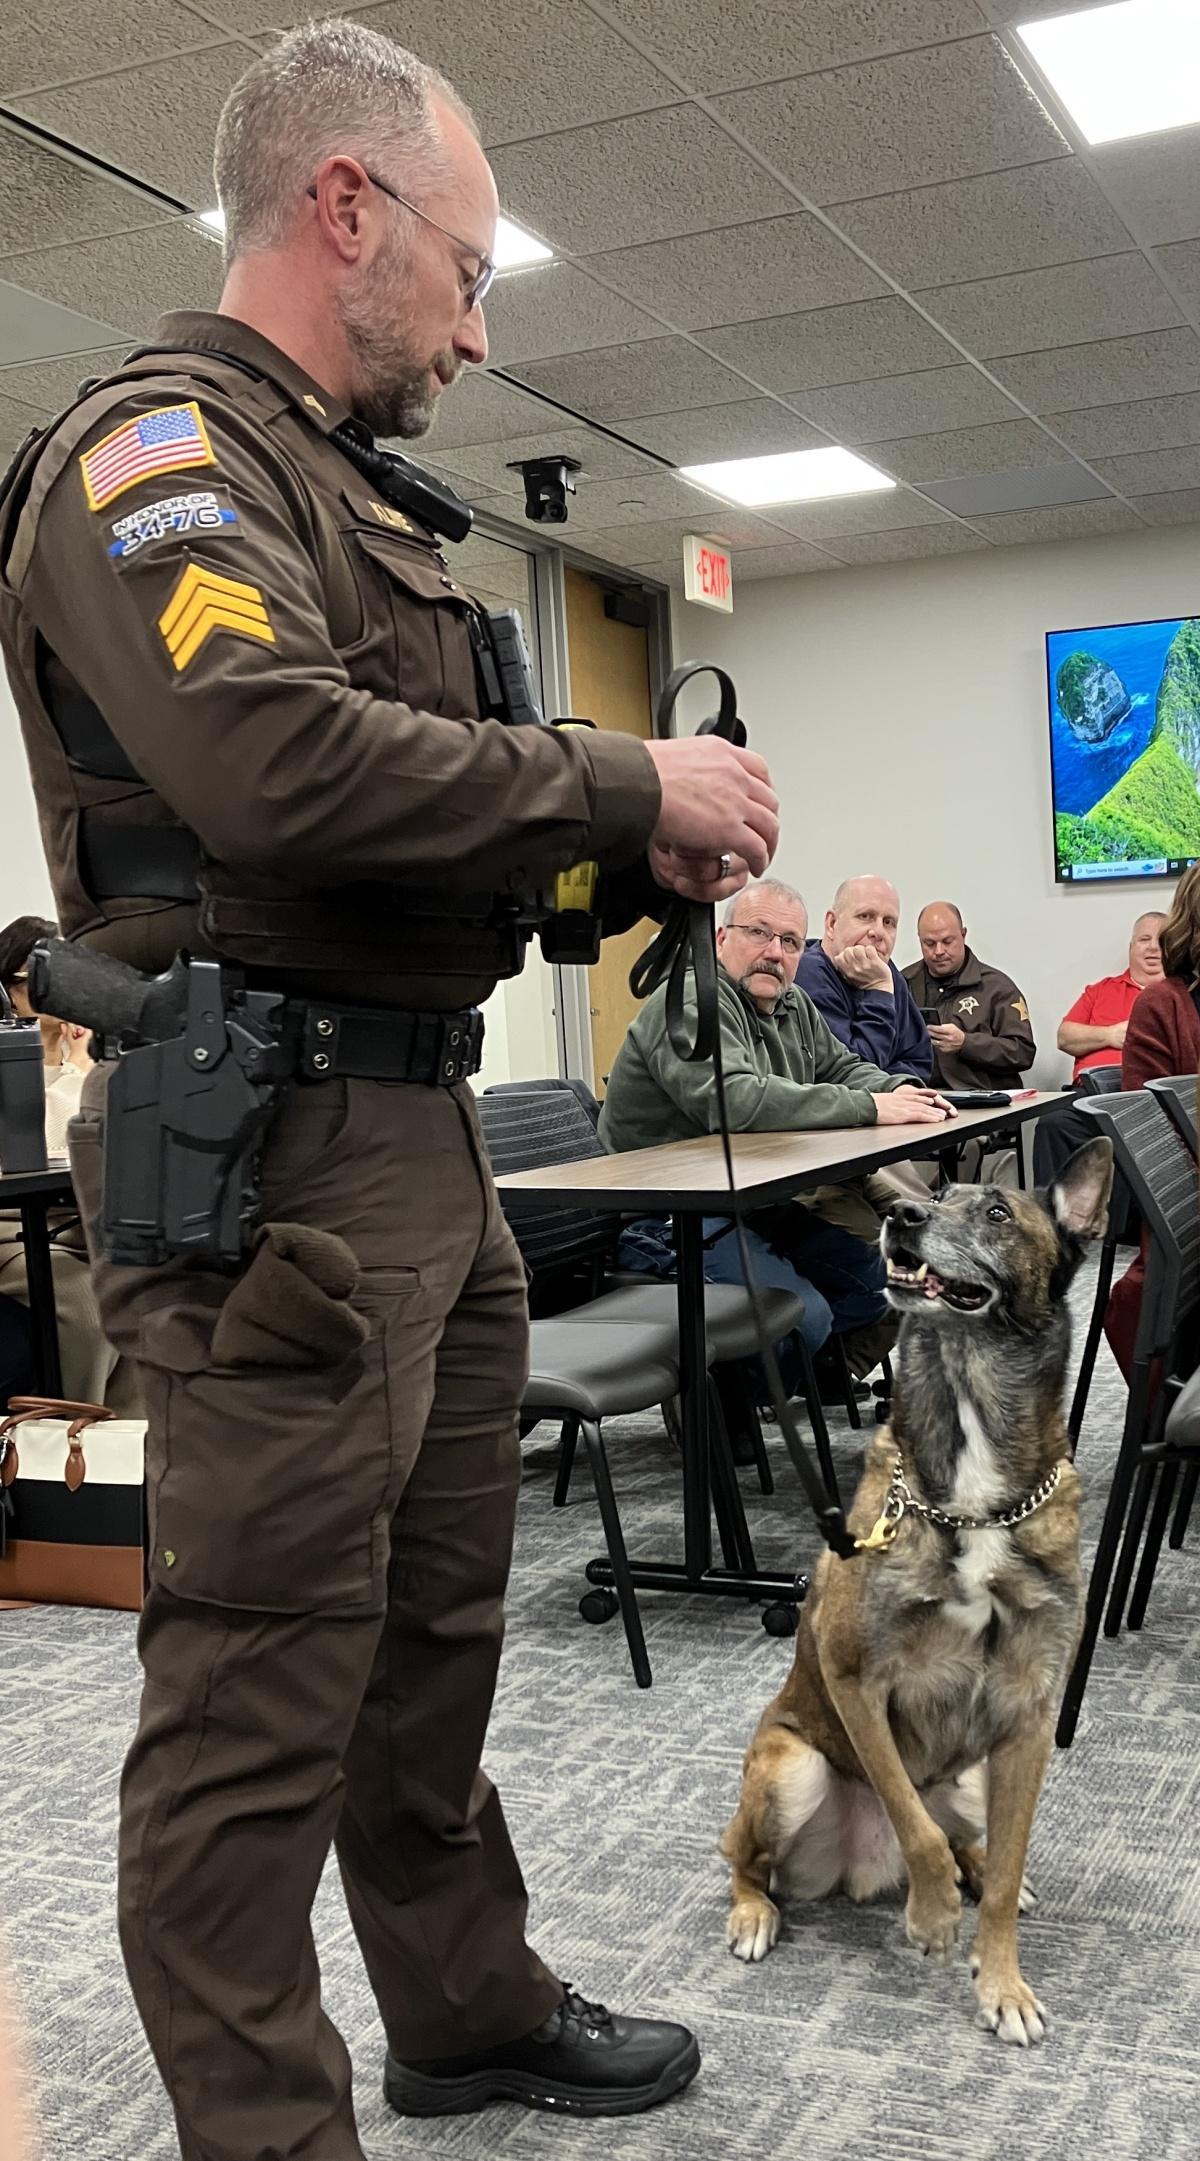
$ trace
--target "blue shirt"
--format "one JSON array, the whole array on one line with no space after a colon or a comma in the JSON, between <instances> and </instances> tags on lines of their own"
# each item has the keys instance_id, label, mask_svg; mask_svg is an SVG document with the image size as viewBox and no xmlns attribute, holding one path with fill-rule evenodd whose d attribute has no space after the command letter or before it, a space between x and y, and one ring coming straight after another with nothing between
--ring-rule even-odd
<instances>
[{"instance_id":1,"label":"blue shirt","mask_svg":"<svg viewBox=\"0 0 1200 2161\"><path fill-rule=\"evenodd\" d=\"M893 985L893 994L850 985L827 956L819 940L810 940L801 959L795 981L817 1008L832 1033L855 1055L893 1075L905 1075L923 1083L929 1082L933 1070L934 1050L908 985L893 963L889 962Z\"/></svg>"}]
</instances>

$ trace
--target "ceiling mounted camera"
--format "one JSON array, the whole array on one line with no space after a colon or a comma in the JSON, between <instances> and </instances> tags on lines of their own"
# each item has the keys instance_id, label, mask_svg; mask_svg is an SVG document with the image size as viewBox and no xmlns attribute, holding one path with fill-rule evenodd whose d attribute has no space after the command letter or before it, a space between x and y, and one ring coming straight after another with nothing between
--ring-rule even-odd
<instances>
[{"instance_id":1,"label":"ceiling mounted camera","mask_svg":"<svg viewBox=\"0 0 1200 2161\"><path fill-rule=\"evenodd\" d=\"M580 460L564 455L515 462L508 469L521 473L524 485L526 519L536 523L565 523L568 516L568 496L576 493L575 476L581 469Z\"/></svg>"}]
</instances>

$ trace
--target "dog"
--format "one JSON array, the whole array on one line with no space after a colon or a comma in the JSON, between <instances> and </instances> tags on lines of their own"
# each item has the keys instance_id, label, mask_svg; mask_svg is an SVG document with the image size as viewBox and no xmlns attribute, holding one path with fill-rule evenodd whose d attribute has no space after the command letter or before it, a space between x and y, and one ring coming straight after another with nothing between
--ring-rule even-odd
<instances>
[{"instance_id":1,"label":"dog","mask_svg":"<svg viewBox=\"0 0 1200 2161\"><path fill-rule=\"evenodd\" d=\"M1052 1744L1054 1717L1081 1627L1080 1482L1070 1460L1062 1406L1070 1333L1066 1294L1088 1240L1103 1236L1112 1177L1112 1144L1098 1137L1078 1152L1044 1195L956 1185L926 1202L898 1200L882 1226L888 1300L902 1318L892 1421L872 1446L847 1520L862 1549L849 1561L824 1554L802 1614L791 1673L763 1715L745 1758L739 1807L719 1846L732 1871L728 1943L740 1960L759 1961L775 1946L781 1921L773 1893L818 1898L841 1886L857 1901L907 1882L906 1935L925 1954L946 1960L958 1940L962 1884L981 1905L971 1965L982 2021L1003 2041L1024 2047L1043 2040L1047 2014L1019 1971L1016 1918L1033 1900L1024 1872L1030 1830Z\"/></svg>"}]
</instances>

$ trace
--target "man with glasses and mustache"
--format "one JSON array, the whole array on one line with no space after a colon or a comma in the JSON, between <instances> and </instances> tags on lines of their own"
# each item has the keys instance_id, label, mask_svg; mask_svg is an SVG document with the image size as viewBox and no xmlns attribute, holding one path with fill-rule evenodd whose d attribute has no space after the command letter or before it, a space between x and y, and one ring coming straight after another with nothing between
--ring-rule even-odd
<instances>
[{"instance_id":1,"label":"man with glasses and mustache","mask_svg":"<svg viewBox=\"0 0 1200 2161\"><path fill-rule=\"evenodd\" d=\"M748 887L729 903L717 933L722 1061L729 1129L797 1131L886 1124L938 1125L950 1114L947 1106L910 1077L889 1074L843 1047L795 980L809 927L806 904L794 887L768 878ZM814 1357L832 1332L841 1336L853 1372L868 1372L894 1340L883 1294L886 1271L876 1243L879 1218L864 1198L860 1205L863 1235L847 1227L845 1190L831 1187L745 1218L755 1284L791 1290L804 1301L803 1341ZM719 1123L711 1067L682 1060L669 1040L665 986L651 996L635 1019L615 1059L600 1119L599 1136L610 1151L620 1152L713 1132ZM621 1260L634 1269L666 1276L674 1266L669 1224L646 1218L622 1235ZM743 1281L739 1243L726 1218L705 1221L707 1279L727 1283ZM803 1370L796 1345L780 1346L782 1377L795 1393Z\"/></svg>"},{"instance_id":2,"label":"man with glasses and mustache","mask_svg":"<svg viewBox=\"0 0 1200 2161\"><path fill-rule=\"evenodd\" d=\"M557 1979L525 1941L526 1895L499 1801L479 1765L496 1676L520 1467L517 1428L528 1350L523 1270L493 1190L467 1080L479 1061L480 1002L522 963L515 904L580 860L598 863L597 910L608 929L630 925L673 893L725 901L771 861L778 804L762 758L711 737L661 743L481 720L480 619L412 490L372 438L420 436L461 368L482 364L498 195L473 119L448 83L363 23L310 23L272 43L229 94L215 146L228 275L217 312L180 314L23 448L0 495L0 622L63 929L152 973L182 948L211 953L285 1000L304 1068L287 1086L263 1149L261 1241L230 1275L176 1261L145 1271L93 1257L106 1334L137 1360L149 1407L150 1580L139 1638L146 1690L123 1785L119 1914L127 1969L191 2161L362 2161L346 2047L322 2004L309 1912L331 1843L388 2044L385 2094L402 2115L459 2114L500 2098L569 2115L626 2114L667 2099L695 2076L700 2051L683 2026L613 2015ZM71 1149L85 1219L97 1216L108 1066L89 1078Z\"/></svg>"}]
</instances>

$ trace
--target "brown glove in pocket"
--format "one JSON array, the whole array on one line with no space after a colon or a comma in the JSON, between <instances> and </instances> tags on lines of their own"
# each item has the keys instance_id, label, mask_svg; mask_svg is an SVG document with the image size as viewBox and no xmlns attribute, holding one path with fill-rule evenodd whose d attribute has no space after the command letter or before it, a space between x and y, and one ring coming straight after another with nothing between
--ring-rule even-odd
<instances>
[{"instance_id":1,"label":"brown glove in pocket","mask_svg":"<svg viewBox=\"0 0 1200 2161\"><path fill-rule=\"evenodd\" d=\"M261 1227L250 1265L219 1311L211 1342L212 1360L220 1366L332 1367L343 1363L362 1347L370 1331L369 1321L348 1303L358 1283L359 1267L348 1245L333 1233L302 1225L275 1222Z\"/></svg>"}]
</instances>

